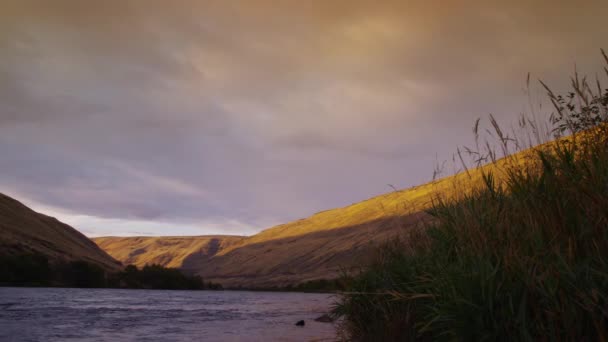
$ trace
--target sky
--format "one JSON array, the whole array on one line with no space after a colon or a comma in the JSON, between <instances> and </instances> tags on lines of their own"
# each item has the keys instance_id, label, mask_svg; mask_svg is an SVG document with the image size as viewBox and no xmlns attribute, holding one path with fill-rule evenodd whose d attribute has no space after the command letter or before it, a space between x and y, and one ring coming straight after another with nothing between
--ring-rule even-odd
<instances>
[{"instance_id":1,"label":"sky","mask_svg":"<svg viewBox=\"0 0 608 342\"><path fill-rule=\"evenodd\" d=\"M270 226L309 216L322 210L351 204L396 188L406 188L431 180L436 163L450 159L457 147L473 142L471 128L476 118L486 118L491 113L507 126L515 123L519 114L543 101L535 80L542 79L559 90L567 85L575 64L579 72L592 75L603 70L600 48L608 48L607 1L289 1L245 0L241 1L3 0L0 4L0 191L71 225L88 236L252 234ZM531 102L525 90L528 72L533 80ZM537 115L548 115L549 107L542 107Z\"/></svg>"}]
</instances>

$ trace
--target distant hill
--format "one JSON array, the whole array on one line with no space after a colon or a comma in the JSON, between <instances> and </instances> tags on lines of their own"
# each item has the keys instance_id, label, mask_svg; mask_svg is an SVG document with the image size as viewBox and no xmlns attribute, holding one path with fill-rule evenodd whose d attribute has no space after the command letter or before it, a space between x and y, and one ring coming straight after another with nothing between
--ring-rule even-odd
<instances>
[{"instance_id":1,"label":"distant hill","mask_svg":"<svg viewBox=\"0 0 608 342\"><path fill-rule=\"evenodd\" d=\"M116 271L122 268L120 262L114 259L84 235L68 225L63 223L52 217L37 213L13 198L0 193L0 256L15 256L31 254L43 255L51 262L84 261L98 265L107 271Z\"/></svg>"},{"instance_id":2,"label":"distant hill","mask_svg":"<svg viewBox=\"0 0 608 342\"><path fill-rule=\"evenodd\" d=\"M178 268L188 268L187 265L192 260L199 258L205 259L213 256L224 249L232 246L244 239L242 236L232 236L221 235L217 236L194 236L172 237L105 237L91 238L95 243L113 257L122 262L126 265L131 264L140 267L151 264L157 264L165 267Z\"/></svg>"}]
</instances>

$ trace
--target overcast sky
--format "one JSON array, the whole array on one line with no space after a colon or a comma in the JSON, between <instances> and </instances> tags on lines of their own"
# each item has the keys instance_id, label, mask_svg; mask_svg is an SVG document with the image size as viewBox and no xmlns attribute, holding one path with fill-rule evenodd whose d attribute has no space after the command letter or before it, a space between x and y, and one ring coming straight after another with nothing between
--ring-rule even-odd
<instances>
[{"instance_id":1,"label":"overcast sky","mask_svg":"<svg viewBox=\"0 0 608 342\"><path fill-rule=\"evenodd\" d=\"M527 72L558 87L566 85L576 62L580 72L593 74L601 70L600 47L608 48L607 1L476 1L244 1L3 0L0 6L0 191L71 224L89 236L116 235L155 235L250 234L274 224L309 216L317 211L347 205L390 190L389 183L401 189L431 180L436 160L449 159L457 146L471 143L473 120L492 113L509 126L529 103L523 91Z\"/></svg>"}]
</instances>

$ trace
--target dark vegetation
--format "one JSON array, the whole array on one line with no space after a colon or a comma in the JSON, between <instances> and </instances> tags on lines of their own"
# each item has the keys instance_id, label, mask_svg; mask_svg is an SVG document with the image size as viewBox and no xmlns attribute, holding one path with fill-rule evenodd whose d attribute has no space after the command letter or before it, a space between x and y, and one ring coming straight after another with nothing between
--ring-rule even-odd
<instances>
[{"instance_id":1,"label":"dark vegetation","mask_svg":"<svg viewBox=\"0 0 608 342\"><path fill-rule=\"evenodd\" d=\"M285 289L287 290L302 292L331 292L342 291L346 289L346 279L318 279L316 280L312 280L301 283L294 286L290 286Z\"/></svg>"},{"instance_id":2,"label":"dark vegetation","mask_svg":"<svg viewBox=\"0 0 608 342\"><path fill-rule=\"evenodd\" d=\"M200 276L196 275L185 275L180 270L172 268L168 268L158 265L146 265L141 270L133 265L129 265L122 272L112 275L109 280L113 287L155 289L181 289L200 290L205 289L218 290L222 289L221 285L209 282L204 282Z\"/></svg>"},{"instance_id":3,"label":"dark vegetation","mask_svg":"<svg viewBox=\"0 0 608 342\"><path fill-rule=\"evenodd\" d=\"M146 289L173 289L196 290L209 289L216 290L221 289L221 285L203 281L202 277L186 275L177 269L165 268L159 265L149 265L139 269L135 266L129 265L122 271L114 273L109 273L99 266L90 262L82 261L49 262L46 256L38 254L21 254L23 255L0 256L0 286L50 286L88 288L123 288Z\"/></svg>"},{"instance_id":4,"label":"dark vegetation","mask_svg":"<svg viewBox=\"0 0 608 342\"><path fill-rule=\"evenodd\" d=\"M294 285L281 286L261 287L257 288L247 287L236 287L230 289L237 290L260 291L296 292L323 293L331 293L340 291L344 291L347 287L348 278L344 277L343 278L333 279L317 279L308 281Z\"/></svg>"},{"instance_id":5,"label":"dark vegetation","mask_svg":"<svg viewBox=\"0 0 608 342\"><path fill-rule=\"evenodd\" d=\"M355 277L336 305L334 314L343 317L342 331L346 339L382 341L421 340L447 340L530 341L535 340L608 341L608 170L608 89L602 89L598 81L592 85L577 75L572 79L573 91L565 96L556 95L547 87L555 112L552 118L554 132L572 135L534 149L523 163L515 157L499 163L492 157L493 166L483 171L481 185L464 190L458 199L448 199L438 196L429 212L436 219L405 242L395 242L385 247L376 263ZM495 127L496 133L505 147L512 140Z\"/></svg>"},{"instance_id":6,"label":"dark vegetation","mask_svg":"<svg viewBox=\"0 0 608 342\"><path fill-rule=\"evenodd\" d=\"M19 255L10 255L0 256L0 284L5 285L9 285L22 286L26 285L33 286L50 286L53 276L48 260L44 255L34 254L21 254Z\"/></svg>"}]
</instances>

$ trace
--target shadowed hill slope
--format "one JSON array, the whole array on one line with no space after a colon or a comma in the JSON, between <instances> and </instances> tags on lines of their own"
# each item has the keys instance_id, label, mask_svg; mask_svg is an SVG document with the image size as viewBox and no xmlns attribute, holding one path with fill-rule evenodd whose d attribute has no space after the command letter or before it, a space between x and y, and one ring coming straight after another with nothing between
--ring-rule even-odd
<instances>
[{"instance_id":1,"label":"shadowed hill slope","mask_svg":"<svg viewBox=\"0 0 608 342\"><path fill-rule=\"evenodd\" d=\"M120 262L115 260L80 232L54 218L35 212L18 201L0 193L0 255L7 256L29 254L41 254L47 257L50 262L80 260L90 262L98 265L109 271L115 271L121 268Z\"/></svg>"},{"instance_id":2,"label":"shadowed hill slope","mask_svg":"<svg viewBox=\"0 0 608 342\"><path fill-rule=\"evenodd\" d=\"M404 233L407 226L413 226L426 216L423 212L405 217L389 216L355 225L305 233L300 235L247 243L206 260L186 260L186 265L206 279L231 287L282 287L322 279L334 279L344 270L350 270L367 264L375 255L375 247Z\"/></svg>"},{"instance_id":3,"label":"shadowed hill slope","mask_svg":"<svg viewBox=\"0 0 608 342\"><path fill-rule=\"evenodd\" d=\"M142 267L148 264L158 264L165 267L180 268L188 268L183 265L185 258L196 259L205 259L213 256L222 250L235 244L245 238L240 236L223 236L193 236L171 237L107 237L91 238L95 243L113 257L122 262L126 265L130 264Z\"/></svg>"}]
</instances>

